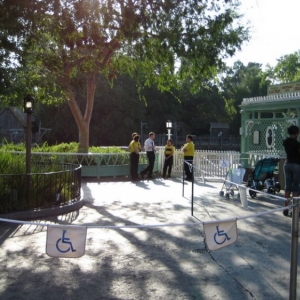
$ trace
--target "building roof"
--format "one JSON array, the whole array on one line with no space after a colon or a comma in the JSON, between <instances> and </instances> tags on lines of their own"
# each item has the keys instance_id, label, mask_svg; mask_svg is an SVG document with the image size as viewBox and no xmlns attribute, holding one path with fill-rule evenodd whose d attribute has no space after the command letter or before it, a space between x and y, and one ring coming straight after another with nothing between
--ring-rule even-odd
<instances>
[{"instance_id":1,"label":"building roof","mask_svg":"<svg viewBox=\"0 0 300 300\"><path fill-rule=\"evenodd\" d=\"M22 126L23 127L25 128L27 126L27 122L26 113L25 113L20 109L19 108L10 106L10 107L4 109L0 112L0 116L5 110L9 110L15 117ZM34 115L32 118L32 121L34 121Z\"/></svg>"},{"instance_id":2,"label":"building roof","mask_svg":"<svg viewBox=\"0 0 300 300\"><path fill-rule=\"evenodd\" d=\"M210 122L210 127L211 129L216 128L220 129L220 128L224 129L228 129L230 128L228 123L222 123L214 122Z\"/></svg>"},{"instance_id":3,"label":"building roof","mask_svg":"<svg viewBox=\"0 0 300 300\"><path fill-rule=\"evenodd\" d=\"M293 93L279 94L264 96L254 97L248 98L244 98L241 105L238 106L241 107L248 105L252 105L259 104L264 103L262 104L271 103L276 103L283 102L285 103L293 101L299 101L300 99L300 92L295 92Z\"/></svg>"}]
</instances>

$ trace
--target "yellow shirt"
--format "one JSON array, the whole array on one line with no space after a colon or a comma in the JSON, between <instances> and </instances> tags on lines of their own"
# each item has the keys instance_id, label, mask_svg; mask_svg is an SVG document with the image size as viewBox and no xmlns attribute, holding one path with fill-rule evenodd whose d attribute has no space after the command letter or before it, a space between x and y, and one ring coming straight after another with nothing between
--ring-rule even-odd
<instances>
[{"instance_id":1,"label":"yellow shirt","mask_svg":"<svg viewBox=\"0 0 300 300\"><path fill-rule=\"evenodd\" d=\"M194 144L191 140L191 142L185 144L184 147L184 149L187 151L184 151L184 156L194 156Z\"/></svg>"},{"instance_id":2,"label":"yellow shirt","mask_svg":"<svg viewBox=\"0 0 300 300\"><path fill-rule=\"evenodd\" d=\"M139 146L140 148L139 143L140 142L137 142L133 140L132 140L129 145L129 149L130 153L136 152L137 154L139 151Z\"/></svg>"},{"instance_id":3,"label":"yellow shirt","mask_svg":"<svg viewBox=\"0 0 300 300\"><path fill-rule=\"evenodd\" d=\"M175 149L173 145L166 145L165 148L164 152L166 157L170 157L169 156L174 154Z\"/></svg>"}]
</instances>

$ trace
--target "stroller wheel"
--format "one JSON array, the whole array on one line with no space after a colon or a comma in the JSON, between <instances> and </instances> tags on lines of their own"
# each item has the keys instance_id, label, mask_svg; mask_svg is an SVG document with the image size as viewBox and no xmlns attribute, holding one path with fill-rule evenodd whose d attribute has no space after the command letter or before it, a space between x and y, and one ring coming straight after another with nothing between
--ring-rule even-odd
<instances>
[{"instance_id":1,"label":"stroller wheel","mask_svg":"<svg viewBox=\"0 0 300 300\"><path fill-rule=\"evenodd\" d=\"M240 199L240 193L237 194L238 199Z\"/></svg>"},{"instance_id":2,"label":"stroller wheel","mask_svg":"<svg viewBox=\"0 0 300 300\"><path fill-rule=\"evenodd\" d=\"M224 191L220 191L219 194L220 196L224 196Z\"/></svg>"},{"instance_id":3,"label":"stroller wheel","mask_svg":"<svg viewBox=\"0 0 300 300\"><path fill-rule=\"evenodd\" d=\"M256 192L252 190L252 188L255 188L253 187L252 186L250 190L249 188L249 194L251 198L255 198L257 193Z\"/></svg>"},{"instance_id":4,"label":"stroller wheel","mask_svg":"<svg viewBox=\"0 0 300 300\"><path fill-rule=\"evenodd\" d=\"M228 199L229 199L229 193L226 193L225 198Z\"/></svg>"},{"instance_id":5,"label":"stroller wheel","mask_svg":"<svg viewBox=\"0 0 300 300\"><path fill-rule=\"evenodd\" d=\"M234 194L234 191L232 190L231 189L230 193L233 197Z\"/></svg>"},{"instance_id":6,"label":"stroller wheel","mask_svg":"<svg viewBox=\"0 0 300 300\"><path fill-rule=\"evenodd\" d=\"M283 210L283 214L284 216L288 216L289 212L288 208L287 210Z\"/></svg>"},{"instance_id":7,"label":"stroller wheel","mask_svg":"<svg viewBox=\"0 0 300 300\"><path fill-rule=\"evenodd\" d=\"M275 194L275 190L273 186L271 186L267 189L267 193L275 195L273 194Z\"/></svg>"},{"instance_id":8,"label":"stroller wheel","mask_svg":"<svg viewBox=\"0 0 300 300\"><path fill-rule=\"evenodd\" d=\"M276 192L279 193L281 189L281 186L279 182L276 182L274 187Z\"/></svg>"}]
</instances>

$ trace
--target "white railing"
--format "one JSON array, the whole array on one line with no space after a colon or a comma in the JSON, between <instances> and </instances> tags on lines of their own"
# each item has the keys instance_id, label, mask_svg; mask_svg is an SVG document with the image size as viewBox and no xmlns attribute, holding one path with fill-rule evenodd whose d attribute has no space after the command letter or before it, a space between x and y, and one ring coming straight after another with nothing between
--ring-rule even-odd
<instances>
[{"instance_id":1,"label":"white railing","mask_svg":"<svg viewBox=\"0 0 300 300\"><path fill-rule=\"evenodd\" d=\"M62 163L76 163L82 165L82 174L87 177L120 176L129 175L129 153L106 153L102 154L88 153L54 153L32 152L32 161L58 161ZM195 150L194 161L193 160L195 178L200 178L204 180L209 179L225 179L229 170L237 168L241 166L247 168L252 168L256 165L257 161L265 157L273 156L280 157L269 153L261 153L255 152L246 154L247 158L242 160L240 152L232 151ZM183 177L183 154L180 149L175 150L172 177ZM156 157L154 171L161 175L163 170L164 160L164 146L156 147ZM144 152L140 154L139 172L148 164L146 153ZM13 151L12 153L16 155L21 155L25 156L25 152L19 152Z\"/></svg>"},{"instance_id":2,"label":"white railing","mask_svg":"<svg viewBox=\"0 0 300 300\"><path fill-rule=\"evenodd\" d=\"M279 94L264 96L256 97L244 98L242 102L242 105L258 103L273 102L277 102L289 100L299 100L300 96L300 92L290 92L292 93L287 93Z\"/></svg>"},{"instance_id":3,"label":"white railing","mask_svg":"<svg viewBox=\"0 0 300 300\"><path fill-rule=\"evenodd\" d=\"M204 180L210 178L221 179L225 179L226 175L230 168L236 168L241 165L246 165L246 162L242 162L240 157L240 153L235 151L218 151L200 150L196 150L195 152L193 164L194 166L194 174L195 178L201 178ZM172 172L172 176L177 177L182 177L183 173L183 153L179 150L175 150L173 168ZM159 162L158 169L162 172L164 160L163 147L159 148Z\"/></svg>"}]
</instances>

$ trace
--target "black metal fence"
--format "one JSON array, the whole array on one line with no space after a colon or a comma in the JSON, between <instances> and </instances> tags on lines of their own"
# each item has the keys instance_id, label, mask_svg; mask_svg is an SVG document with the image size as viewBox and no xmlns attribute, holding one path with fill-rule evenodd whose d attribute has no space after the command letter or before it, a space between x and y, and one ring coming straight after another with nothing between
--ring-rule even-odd
<instances>
[{"instance_id":1,"label":"black metal fence","mask_svg":"<svg viewBox=\"0 0 300 300\"><path fill-rule=\"evenodd\" d=\"M79 201L81 198L81 165L67 164L63 164L53 163L52 165L39 163L39 173L23 174L0 174L0 214L42 209L68 205L68 204ZM52 171L48 171L50 167Z\"/></svg>"}]
</instances>

